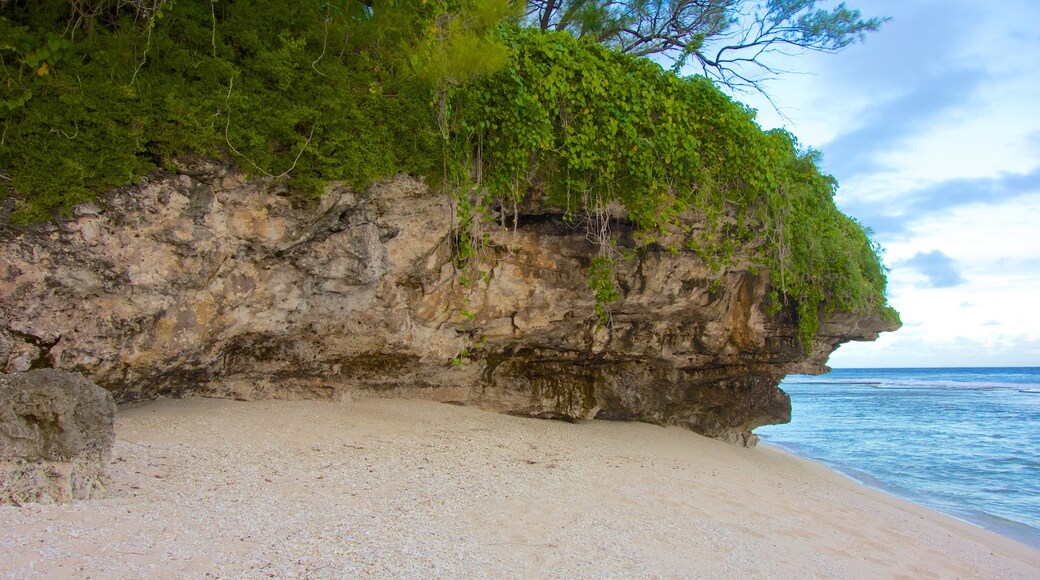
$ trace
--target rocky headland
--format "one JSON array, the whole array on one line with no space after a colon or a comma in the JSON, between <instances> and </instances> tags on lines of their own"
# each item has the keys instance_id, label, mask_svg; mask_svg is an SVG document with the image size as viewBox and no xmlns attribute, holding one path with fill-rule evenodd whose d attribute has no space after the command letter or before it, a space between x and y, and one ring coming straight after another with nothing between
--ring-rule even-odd
<instances>
[{"instance_id":1,"label":"rocky headland","mask_svg":"<svg viewBox=\"0 0 1040 580\"><path fill-rule=\"evenodd\" d=\"M70 218L24 228L0 225L0 369L10 374L44 367L80 372L123 402L193 395L242 399L405 397L460 403L518 415L575 420L595 417L680 426L734 443L754 444L754 428L790 420L790 401L778 384L787 373L822 373L827 356L842 342L871 339L898 326L876 314L833 313L823 318L809 348L800 340L795 309L787 306L770 315L770 277L740 253L722 272L711 269L694 251L670 251L653 244L617 264L621 298L610 304L610 320L600 325L588 285L588 268L598 248L554 210L529 204L488 224L483 279L465 284L456 266L452 199L407 176L380 182L362 191L333 186L321 200L299 199L271 179L249 179L219 164L197 161L75 208ZM614 225L624 243L625 222Z\"/></svg>"}]
</instances>

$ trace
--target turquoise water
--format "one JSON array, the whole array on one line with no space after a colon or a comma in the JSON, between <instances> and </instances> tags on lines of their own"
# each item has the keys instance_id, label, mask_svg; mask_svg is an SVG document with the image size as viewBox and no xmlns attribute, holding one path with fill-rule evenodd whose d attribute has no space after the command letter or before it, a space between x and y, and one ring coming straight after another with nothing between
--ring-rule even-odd
<instances>
[{"instance_id":1,"label":"turquoise water","mask_svg":"<svg viewBox=\"0 0 1040 580\"><path fill-rule=\"evenodd\" d=\"M789 425L763 427L755 432L765 441L821 462L864 483L984 527L1040 549L1040 368L936 368L928 369L836 369L824 376L789 376L780 386L792 396L793 418Z\"/></svg>"}]
</instances>

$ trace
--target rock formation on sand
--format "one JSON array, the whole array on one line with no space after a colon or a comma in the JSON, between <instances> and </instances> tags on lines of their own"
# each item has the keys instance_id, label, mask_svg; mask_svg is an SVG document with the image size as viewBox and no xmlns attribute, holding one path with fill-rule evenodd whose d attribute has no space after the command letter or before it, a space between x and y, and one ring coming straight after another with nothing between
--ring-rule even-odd
<instances>
[{"instance_id":1,"label":"rock formation on sand","mask_svg":"<svg viewBox=\"0 0 1040 580\"><path fill-rule=\"evenodd\" d=\"M753 444L752 428L790 420L789 398L776 386L787 372L822 372L827 355L843 341L872 339L895 326L876 317L836 312L821 324L807 355L792 308L768 315L770 284L767 274L738 265L716 274L693 251L673 254L654 246L617 266L622 298L610 305L611 322L599 326L586 274L597 249L552 210L529 206L486 228L492 242L484 261L488 275L468 287L460 282L453 257L453 214L449 197L429 190L421 181L403 176L360 191L334 187L319 201L297 199L269 180L249 180L213 163L198 162L74 209L74 218L24 229L0 226L0 367L8 373L47 367L81 372L122 401L192 394L243 399L399 396L458 402L515 414L562 419L628 419L684 426L704 435Z\"/></svg>"},{"instance_id":2,"label":"rock formation on sand","mask_svg":"<svg viewBox=\"0 0 1040 580\"><path fill-rule=\"evenodd\" d=\"M19 504L27 502L61 502L98 497L104 494L107 477L105 471L115 437L114 422L116 408L112 395L78 374L51 369L41 369L22 373L0 374L0 504Z\"/></svg>"}]
</instances>

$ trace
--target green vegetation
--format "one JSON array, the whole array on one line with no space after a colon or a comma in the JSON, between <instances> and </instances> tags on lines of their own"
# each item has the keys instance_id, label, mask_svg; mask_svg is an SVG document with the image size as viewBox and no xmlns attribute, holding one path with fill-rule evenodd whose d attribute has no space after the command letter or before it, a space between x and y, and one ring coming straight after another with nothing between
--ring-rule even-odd
<instances>
[{"instance_id":1,"label":"green vegetation","mask_svg":"<svg viewBox=\"0 0 1040 580\"><path fill-rule=\"evenodd\" d=\"M526 22L531 26L545 30L566 31L583 38L590 38L617 50L638 56L656 55L673 63L677 71L688 63L699 67L704 75L730 87L761 90L759 74L774 75L778 72L769 65L767 57L774 53L789 54L794 51L838 52L880 28L889 19L877 17L864 19L859 10L848 8L843 2L827 11L818 0L527 0Z\"/></svg>"},{"instance_id":2,"label":"green vegetation","mask_svg":"<svg viewBox=\"0 0 1040 580\"><path fill-rule=\"evenodd\" d=\"M860 226L838 211L833 202L834 180L818 171L815 154L801 150L787 132L759 130L752 111L731 100L704 77L682 78L648 61L563 33L518 28L503 23L512 14L503 0L386 0L369 7L354 1L306 2L180 0L139 7L136 2L46 0L0 3L0 170L21 222L43 219L112 187L126 184L186 153L228 158L250 174L282 178L296 191L318 195L330 180L360 186L400 172L423 175L454 198L459 226L455 251L463 285L475 283L490 209L515 207L526 196L534 194L586 229L602 250L591 266L590 283L601 323L609 318L608 304L621 296L615 282L617 210L621 212L642 248L655 243L695 251L720 273L731 264L738 247L751 248L780 291L773 299L778 310L789 299L796 305L805 345L817 328L819 314L835 310L894 312L885 307L885 277L874 245ZM707 226L693 231L680 215L698 212Z\"/></svg>"},{"instance_id":3,"label":"green vegetation","mask_svg":"<svg viewBox=\"0 0 1040 580\"><path fill-rule=\"evenodd\" d=\"M588 226L592 238L610 251L609 212L618 205L634 226L641 245L679 237L718 271L729 265L737 248L759 245L760 264L770 270L774 282L797 306L805 345L817 328L819 307L863 312L883 308L885 280L877 250L861 227L838 210L833 202L835 180L818 172L816 153L801 151L788 132L764 132L754 123L754 113L726 96L704 77L684 78L662 71L659 65L560 33L520 30L505 36L514 52L510 66L473 84L457 105L471 123L459 132L479 149L482 204L508 206L531 189ZM609 276L612 256L593 263L590 285L597 297L597 314L604 317L603 305L618 296ZM709 228L694 232L678 217L687 211L701 213ZM783 298L777 294L773 303L780 308Z\"/></svg>"},{"instance_id":4,"label":"green vegetation","mask_svg":"<svg viewBox=\"0 0 1040 580\"><path fill-rule=\"evenodd\" d=\"M609 322L609 312L606 305L620 298L621 296L614 279L615 262L609 257L600 255L593 259L590 264L588 286L593 293L595 302L594 309L601 326Z\"/></svg>"},{"instance_id":5,"label":"green vegetation","mask_svg":"<svg viewBox=\"0 0 1040 580\"><path fill-rule=\"evenodd\" d=\"M442 167L440 139L430 110L431 90L426 82L419 82L400 59L398 47L421 40L405 31L432 28L433 12L383 11L379 19L327 3L274 1L222 2L180 0L161 12L139 14L126 2L98 2L95 11L70 23L68 1L8 2L0 13L0 109L3 115L0 167L20 200L17 221L45 219L53 209L66 209L102 191L131 182L183 153L231 157L241 168L256 175L286 176L296 189L318 193L325 182L339 180L358 185L399 172L438 175ZM381 22L393 17L396 27Z\"/></svg>"}]
</instances>

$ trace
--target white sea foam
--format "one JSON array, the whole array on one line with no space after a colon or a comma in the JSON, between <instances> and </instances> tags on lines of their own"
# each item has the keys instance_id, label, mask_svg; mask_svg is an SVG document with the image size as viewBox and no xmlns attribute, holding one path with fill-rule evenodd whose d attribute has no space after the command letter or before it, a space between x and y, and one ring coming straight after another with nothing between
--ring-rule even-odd
<instances>
[{"instance_id":1,"label":"white sea foam","mask_svg":"<svg viewBox=\"0 0 1040 580\"><path fill-rule=\"evenodd\" d=\"M1040 385L1016 383L988 382L972 382L945 380L891 379L876 378L854 379L803 378L785 379L784 384L839 385L855 385L868 386L880 389L941 389L964 390L1015 390L1023 392L1034 393L1040 392Z\"/></svg>"}]
</instances>

